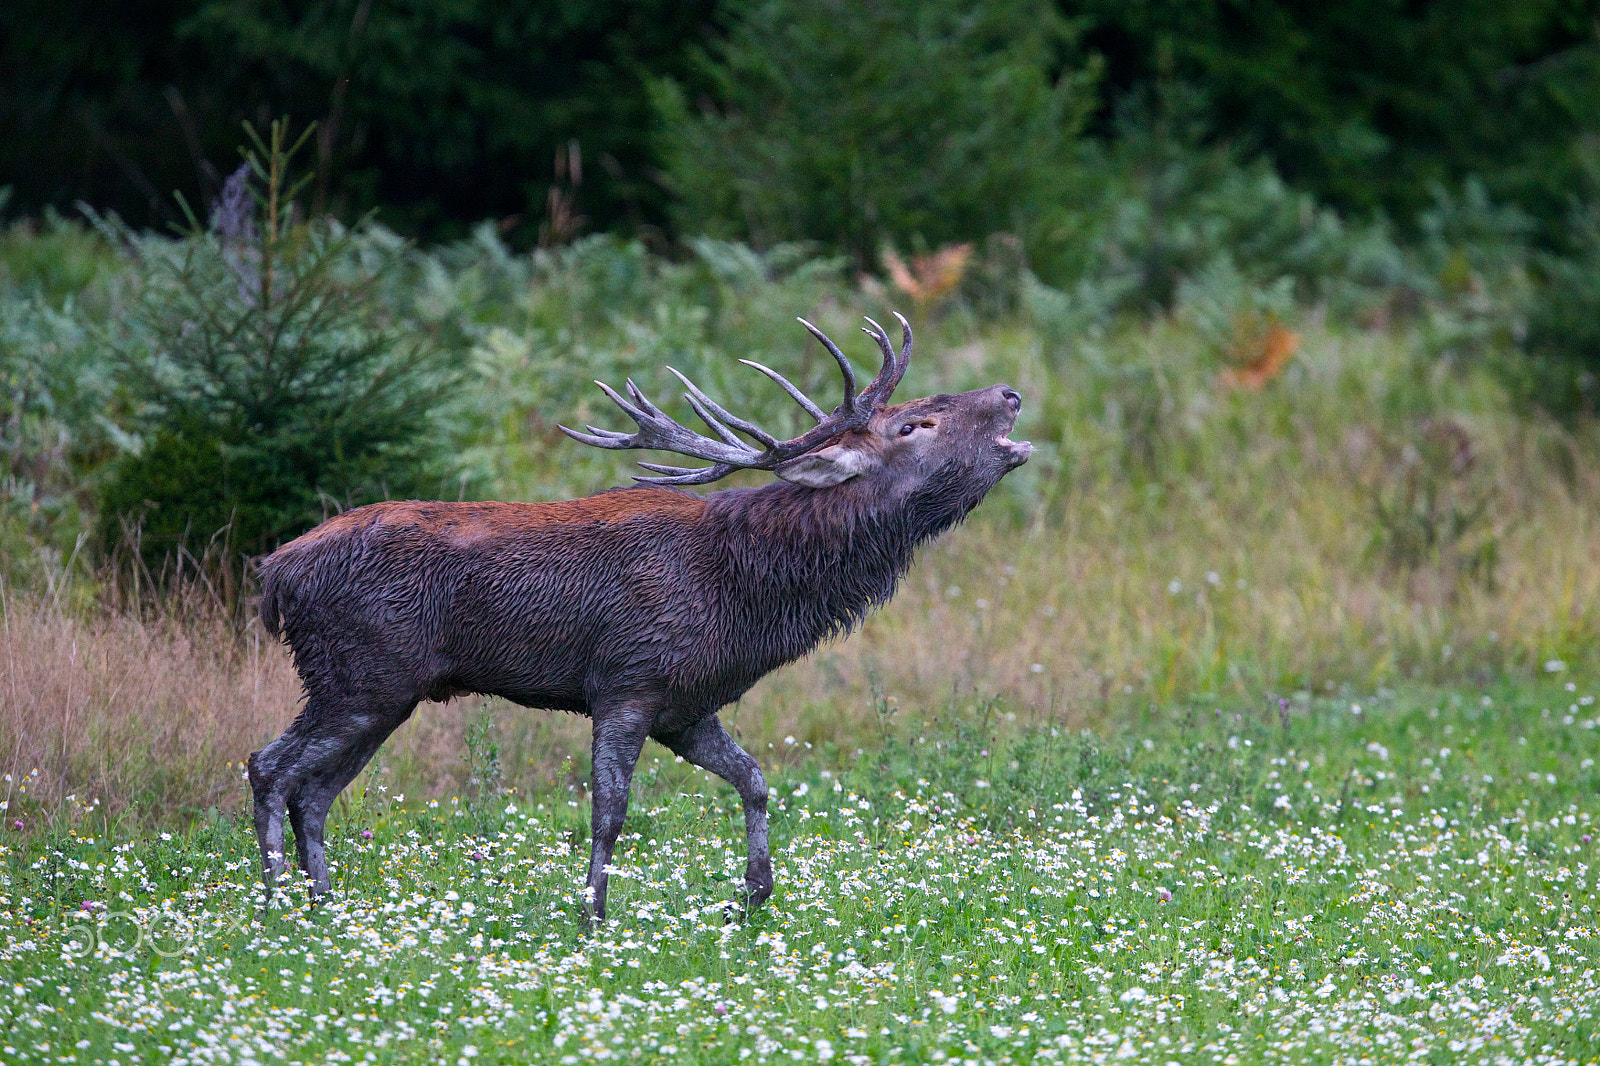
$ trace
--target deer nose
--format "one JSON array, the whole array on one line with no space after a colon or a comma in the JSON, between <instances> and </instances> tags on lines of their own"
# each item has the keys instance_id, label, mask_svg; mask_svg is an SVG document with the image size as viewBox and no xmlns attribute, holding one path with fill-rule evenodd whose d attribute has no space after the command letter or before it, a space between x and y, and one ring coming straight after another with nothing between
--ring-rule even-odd
<instances>
[{"instance_id":1,"label":"deer nose","mask_svg":"<svg viewBox=\"0 0 1600 1066\"><path fill-rule=\"evenodd\" d=\"M1009 387L1002 387L1001 392L1012 412L1016 413L1020 411L1022 400L1019 393Z\"/></svg>"}]
</instances>

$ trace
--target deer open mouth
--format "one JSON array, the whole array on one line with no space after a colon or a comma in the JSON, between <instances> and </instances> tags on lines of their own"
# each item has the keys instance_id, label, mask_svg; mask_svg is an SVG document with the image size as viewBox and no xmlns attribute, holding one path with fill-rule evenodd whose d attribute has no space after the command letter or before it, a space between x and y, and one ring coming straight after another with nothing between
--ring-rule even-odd
<instances>
[{"instance_id":1,"label":"deer open mouth","mask_svg":"<svg viewBox=\"0 0 1600 1066\"><path fill-rule=\"evenodd\" d=\"M1014 465L1020 465L1028 460L1034 452L1034 446L1028 441L1014 441L1009 438L1009 430L999 435L996 439L1001 448L1006 452Z\"/></svg>"},{"instance_id":2,"label":"deer open mouth","mask_svg":"<svg viewBox=\"0 0 1600 1066\"><path fill-rule=\"evenodd\" d=\"M1012 441L1008 435L1002 435L997 440L1001 447L1008 452L1016 463L1026 462L1032 455L1034 448L1030 441Z\"/></svg>"}]
</instances>

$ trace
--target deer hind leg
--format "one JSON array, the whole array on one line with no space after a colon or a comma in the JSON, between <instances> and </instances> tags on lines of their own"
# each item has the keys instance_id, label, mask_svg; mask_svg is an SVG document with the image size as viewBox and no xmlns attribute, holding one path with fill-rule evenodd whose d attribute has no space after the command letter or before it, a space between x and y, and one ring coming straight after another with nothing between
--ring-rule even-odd
<instances>
[{"instance_id":1,"label":"deer hind leg","mask_svg":"<svg viewBox=\"0 0 1600 1066\"><path fill-rule=\"evenodd\" d=\"M301 868L310 880L313 897L326 893L331 887L325 852L325 822L334 801L367 764L387 737L411 715L415 702L396 711L353 713L325 719L322 728L314 729L303 748L296 767L298 783L287 797L288 811L295 834Z\"/></svg>"},{"instance_id":2,"label":"deer hind leg","mask_svg":"<svg viewBox=\"0 0 1600 1066\"><path fill-rule=\"evenodd\" d=\"M619 706L603 712L597 709L593 729L592 756L592 826L591 859L587 882L590 898L586 909L594 921L604 920L608 878L606 871L625 820L632 776L654 715L634 706Z\"/></svg>"},{"instance_id":3,"label":"deer hind leg","mask_svg":"<svg viewBox=\"0 0 1600 1066\"><path fill-rule=\"evenodd\" d=\"M655 738L676 754L733 785L741 796L747 835L747 868L744 876L745 906L752 909L770 898L774 884L769 848L767 817L767 785L757 762L727 734L716 715L712 714L677 734Z\"/></svg>"},{"instance_id":4,"label":"deer hind leg","mask_svg":"<svg viewBox=\"0 0 1600 1066\"><path fill-rule=\"evenodd\" d=\"M299 784L293 773L304 744L302 724L306 716L304 711L282 736L261 750L251 754L248 761L248 776L252 790L254 823L262 861L262 875L269 901L284 872L284 814L288 795Z\"/></svg>"}]
</instances>

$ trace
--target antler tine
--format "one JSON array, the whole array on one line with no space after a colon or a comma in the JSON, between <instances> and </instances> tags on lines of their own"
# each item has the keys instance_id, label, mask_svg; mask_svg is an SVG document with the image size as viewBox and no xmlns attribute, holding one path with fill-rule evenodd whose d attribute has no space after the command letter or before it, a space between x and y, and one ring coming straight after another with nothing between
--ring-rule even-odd
<instances>
[{"instance_id":1,"label":"antler tine","mask_svg":"<svg viewBox=\"0 0 1600 1066\"><path fill-rule=\"evenodd\" d=\"M670 366L666 368L692 390L685 397L702 421L718 435L724 442L735 447L745 448L749 447L736 436L730 428L717 419L715 415L695 398L698 391L686 377Z\"/></svg>"},{"instance_id":2,"label":"antler tine","mask_svg":"<svg viewBox=\"0 0 1600 1066\"><path fill-rule=\"evenodd\" d=\"M636 465L646 469L669 475L703 474L708 468L694 468L672 465L661 464L640 460Z\"/></svg>"},{"instance_id":3,"label":"antler tine","mask_svg":"<svg viewBox=\"0 0 1600 1066\"><path fill-rule=\"evenodd\" d=\"M846 356L824 333L804 318L797 318L799 322L828 350L840 367L844 380L844 399L841 407L847 413L854 413L856 406L856 383L853 370Z\"/></svg>"},{"instance_id":4,"label":"antler tine","mask_svg":"<svg viewBox=\"0 0 1600 1066\"><path fill-rule=\"evenodd\" d=\"M780 374L760 363L749 359L739 359L740 362L756 369L778 384L816 421L820 423L826 416L825 412L800 390Z\"/></svg>"},{"instance_id":5,"label":"antler tine","mask_svg":"<svg viewBox=\"0 0 1600 1066\"><path fill-rule=\"evenodd\" d=\"M563 426L561 431L582 443L613 450L636 449L669 451L719 464L730 464L730 469L747 465L771 451L763 452L739 440L718 423L714 415L697 407L697 411L724 440L718 441L689 430L664 414L649 401L630 379L626 385L635 402L629 402L604 382L595 382L640 428L636 433L628 434L588 427L590 433L580 433Z\"/></svg>"},{"instance_id":6,"label":"antler tine","mask_svg":"<svg viewBox=\"0 0 1600 1066\"><path fill-rule=\"evenodd\" d=\"M894 352L887 331L878 323L869 317L865 318L872 328L862 330L875 340L884 356L883 366L879 373L861 394L876 404L886 403L899 383L908 366L912 345L912 337L909 323L897 312L893 313L902 326L903 340L899 357Z\"/></svg>"},{"instance_id":7,"label":"antler tine","mask_svg":"<svg viewBox=\"0 0 1600 1066\"><path fill-rule=\"evenodd\" d=\"M743 447L745 443L739 439L730 428L724 425L691 394L686 393L685 398L703 422L709 427L725 442L731 445Z\"/></svg>"},{"instance_id":8,"label":"antler tine","mask_svg":"<svg viewBox=\"0 0 1600 1066\"><path fill-rule=\"evenodd\" d=\"M876 393L887 376L892 376L897 365L896 357L888 335L882 326L870 317L864 316L865 321L869 323L869 327L862 327L862 331L871 337L877 344L883 356L883 364L875 378L864 391L864 395L871 395L876 399Z\"/></svg>"},{"instance_id":9,"label":"antler tine","mask_svg":"<svg viewBox=\"0 0 1600 1066\"><path fill-rule=\"evenodd\" d=\"M642 427L651 416L658 413L652 405L631 379L626 379L625 385L631 397L637 401L637 405L624 400L614 389L604 382L595 379L595 384L632 419Z\"/></svg>"},{"instance_id":10,"label":"antler tine","mask_svg":"<svg viewBox=\"0 0 1600 1066\"><path fill-rule=\"evenodd\" d=\"M653 416L659 416L661 412L653 404L638 386L630 378L625 380L625 385L630 397L640 409ZM610 391L604 384L596 381L602 388Z\"/></svg>"},{"instance_id":11,"label":"antler tine","mask_svg":"<svg viewBox=\"0 0 1600 1066\"><path fill-rule=\"evenodd\" d=\"M584 433L559 424L558 429L571 438L583 444L609 449L624 449L630 447L631 435L616 433L591 426L585 427L592 432Z\"/></svg>"},{"instance_id":12,"label":"antler tine","mask_svg":"<svg viewBox=\"0 0 1600 1066\"><path fill-rule=\"evenodd\" d=\"M895 379L896 386L908 366L913 347L913 336L911 327L907 319L897 311L891 312L902 327L902 344L898 359L899 366Z\"/></svg>"},{"instance_id":13,"label":"antler tine","mask_svg":"<svg viewBox=\"0 0 1600 1066\"><path fill-rule=\"evenodd\" d=\"M730 413L708 397L687 377L670 366L666 368L688 389L687 398L704 421L707 409L722 423L744 432L758 440L769 449L777 447L781 442L759 426ZM706 420L714 428L720 430L715 420ZM730 443L742 443L735 438Z\"/></svg>"},{"instance_id":14,"label":"antler tine","mask_svg":"<svg viewBox=\"0 0 1600 1066\"><path fill-rule=\"evenodd\" d=\"M669 476L653 477L634 475L632 479L641 483L664 485L690 485L710 483L726 476L738 468L730 464L720 463L704 468L689 468L650 463L641 461L637 465L650 470L656 471Z\"/></svg>"}]
</instances>

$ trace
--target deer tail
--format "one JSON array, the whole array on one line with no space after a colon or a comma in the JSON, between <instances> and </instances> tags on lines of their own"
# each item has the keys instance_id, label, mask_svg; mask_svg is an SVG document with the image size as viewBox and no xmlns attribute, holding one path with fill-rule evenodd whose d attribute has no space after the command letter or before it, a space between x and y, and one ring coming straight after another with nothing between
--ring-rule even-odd
<instances>
[{"instance_id":1,"label":"deer tail","mask_svg":"<svg viewBox=\"0 0 1600 1066\"><path fill-rule=\"evenodd\" d=\"M258 607L259 617L268 634L273 637L280 636L282 629L282 620L280 608L280 598L282 594L284 581L283 566L273 564L274 560L270 560L262 566L261 579L261 594Z\"/></svg>"}]
</instances>

